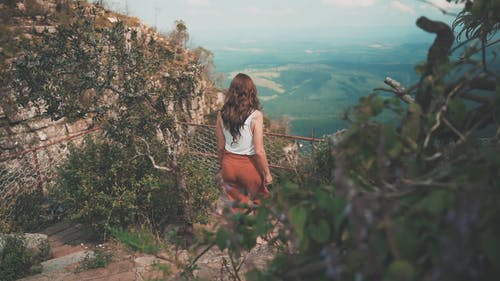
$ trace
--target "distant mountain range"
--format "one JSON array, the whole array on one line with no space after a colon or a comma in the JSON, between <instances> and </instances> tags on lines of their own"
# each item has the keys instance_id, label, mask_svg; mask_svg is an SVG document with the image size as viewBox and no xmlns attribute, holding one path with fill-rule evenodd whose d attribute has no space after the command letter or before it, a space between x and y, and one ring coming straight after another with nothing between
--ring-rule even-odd
<instances>
[{"instance_id":1,"label":"distant mountain range","mask_svg":"<svg viewBox=\"0 0 500 281\"><path fill-rule=\"evenodd\" d=\"M252 45L218 49L214 51L217 70L225 75L227 84L236 73L243 72L249 74L257 84L265 113L272 118L289 117L292 125L292 133L300 135L309 135L313 129L316 135L328 134L345 127L346 123L341 119L345 110L356 103L360 97L371 93L374 88L385 87L383 81L388 75L406 85L417 82L418 76L413 68L416 64L425 60L429 43L408 43L398 44L373 42L363 45L336 46L317 43L298 42L293 44L284 45L280 44L259 46Z\"/></svg>"}]
</instances>

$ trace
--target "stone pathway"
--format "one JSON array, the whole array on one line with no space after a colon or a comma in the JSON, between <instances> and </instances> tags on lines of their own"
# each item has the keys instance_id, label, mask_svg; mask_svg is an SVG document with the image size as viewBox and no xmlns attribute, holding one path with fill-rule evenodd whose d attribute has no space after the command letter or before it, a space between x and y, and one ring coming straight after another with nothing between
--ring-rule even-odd
<instances>
[{"instance_id":1,"label":"stone pathway","mask_svg":"<svg viewBox=\"0 0 500 281\"><path fill-rule=\"evenodd\" d=\"M162 272L154 268L153 264L169 263L154 256L135 253L131 253L125 249L121 249L115 244L110 242L102 245L96 245L103 251L111 254L111 261L106 267L86 270L81 270L82 260L94 257L96 246L90 242L92 238L89 232L80 225L76 225L65 222L61 222L42 231L45 235L47 233L51 252L51 259L42 263L42 273L27 277L19 280L26 281L83 281L90 280L108 281L159 280L163 277Z\"/></svg>"},{"instance_id":2,"label":"stone pathway","mask_svg":"<svg viewBox=\"0 0 500 281\"><path fill-rule=\"evenodd\" d=\"M161 253L155 256L141 253L134 253L115 242L110 242L100 245L91 244L92 238L89 232L80 225L76 225L65 222L61 222L46 229L42 233L47 234L51 252L51 259L42 263L42 273L27 277L19 280L26 281L85 281L89 280L110 281L180 280L186 280L180 277L179 269L188 264L189 254L187 250L169 251L172 253ZM219 251L217 247L213 247L198 260L196 264L198 269L194 273L198 280L234 280L229 273L229 266L223 266L229 263L229 258L226 252ZM264 269L269 259L273 256L270 247L264 244L256 247L250 252L243 254L244 263L241 268L240 273L253 268ZM86 270L82 270L82 260L94 257L98 250L111 254L111 261L106 267ZM158 264L168 268L168 276L164 276L164 272L159 269Z\"/></svg>"}]
</instances>

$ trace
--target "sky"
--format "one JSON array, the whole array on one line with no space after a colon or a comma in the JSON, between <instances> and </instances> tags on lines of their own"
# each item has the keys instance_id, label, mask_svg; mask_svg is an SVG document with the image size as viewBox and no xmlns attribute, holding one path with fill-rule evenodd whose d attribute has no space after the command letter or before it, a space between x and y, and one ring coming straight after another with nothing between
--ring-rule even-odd
<instances>
[{"instance_id":1,"label":"sky","mask_svg":"<svg viewBox=\"0 0 500 281\"><path fill-rule=\"evenodd\" d=\"M436 6L451 12L458 12L461 6L449 3L445 0L254 0L250 1L230 0L104 0L105 4L108 8L137 17L148 25L155 27L160 31L167 32L173 29L175 20L182 20L186 23L190 37L190 44L213 48L232 42L242 44L277 41L340 41L358 40L362 38L377 41L387 37L410 36L418 32L423 33L414 24L419 16L424 15L431 19L440 20L451 23L453 17L444 15Z\"/></svg>"}]
</instances>

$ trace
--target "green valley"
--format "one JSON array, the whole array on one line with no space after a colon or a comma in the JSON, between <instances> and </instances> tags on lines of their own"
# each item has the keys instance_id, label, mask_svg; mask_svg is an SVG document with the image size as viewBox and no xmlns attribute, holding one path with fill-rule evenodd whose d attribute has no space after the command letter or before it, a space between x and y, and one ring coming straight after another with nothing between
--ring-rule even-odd
<instances>
[{"instance_id":1,"label":"green valley","mask_svg":"<svg viewBox=\"0 0 500 281\"><path fill-rule=\"evenodd\" d=\"M428 43L420 43L393 45L374 44L347 46L326 46L319 44L310 47L305 43L294 43L281 47L281 44L265 46L247 46L236 48L222 48L214 50L216 69L224 74L226 86L235 74L242 72L249 74L257 84L261 101L266 115L275 120L285 116L291 120L293 134L309 136L313 129L316 136L332 133L345 127L347 123L343 119L345 110L356 103L360 97L371 93L374 88L385 87L383 80L387 75L407 85L416 82L418 77L414 70L414 66L425 59Z\"/></svg>"}]
</instances>

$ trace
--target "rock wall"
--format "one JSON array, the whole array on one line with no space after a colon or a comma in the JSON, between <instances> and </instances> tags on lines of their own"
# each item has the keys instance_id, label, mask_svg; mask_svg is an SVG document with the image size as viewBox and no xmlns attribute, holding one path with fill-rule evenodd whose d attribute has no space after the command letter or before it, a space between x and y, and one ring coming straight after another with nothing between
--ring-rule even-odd
<instances>
[{"instance_id":1,"label":"rock wall","mask_svg":"<svg viewBox=\"0 0 500 281\"><path fill-rule=\"evenodd\" d=\"M2 38L0 50L0 199L5 199L22 187L19 183L19 178L28 177L33 179L26 182L32 187L38 186L42 183L50 180L50 173L45 170L54 168L68 153L67 143L70 137L79 136L71 142L78 143L88 131L100 127L90 118L82 119L70 122L63 118L55 121L50 119L43 111L34 107L18 108L13 101L14 91L7 86L16 58L23 54L22 48L15 48L21 44L28 44L40 38L46 32L52 33L57 32L57 26L65 20L64 9L74 9L75 1L54 0L21 0L12 6L0 3L0 22L7 25L6 37ZM176 75L190 77L196 82L181 104L169 103L169 112L183 111L183 117L181 121L199 124L204 124L206 115L214 111L217 106L217 98L220 94L213 84L200 72L187 74L185 70L196 60L192 52L170 40L168 36L162 35L133 18L120 15L98 7L97 12L99 23L108 27L118 21L124 22L128 29L125 38L126 42L134 31L136 36L161 43L174 51L175 59L171 70L168 65L162 69L163 73L157 73L151 79L155 84L162 85L166 76L175 79ZM114 99L103 98L104 103L113 103ZM176 142L166 145L177 146Z\"/></svg>"},{"instance_id":2,"label":"rock wall","mask_svg":"<svg viewBox=\"0 0 500 281\"><path fill-rule=\"evenodd\" d=\"M29 148L43 146L87 130L96 126L90 118L69 123L64 118L56 121L52 120L34 108L22 108L16 109L7 99L13 100L11 96L7 96L9 90L3 87L0 104L0 160L17 154ZM1 62L5 69L12 70L12 62L16 59L16 55L4 55L4 47L25 44L40 37L45 30L52 33L56 31L57 24L61 24L65 19L64 9L74 9L76 2L61 0L21 0L11 6L0 3L0 11L10 14L7 19L2 19L4 23L8 25L8 36L5 44L0 51ZM201 76L195 77L196 81L194 89L189 95L189 99L182 106L186 113L186 121L194 123L204 123L205 115L209 114L214 108L212 97L216 95L217 91L212 83ZM135 18L122 15L100 8L96 11L104 27L122 20L128 27L130 32L124 36L131 36L131 32L135 31L138 37L144 37L168 45L172 43L168 37L160 34L140 22ZM177 56L184 57L179 63L191 63L189 50L178 46L172 46ZM21 49L17 49L17 55L22 54Z\"/></svg>"},{"instance_id":3,"label":"rock wall","mask_svg":"<svg viewBox=\"0 0 500 281\"><path fill-rule=\"evenodd\" d=\"M57 145L53 144L76 135L80 135L97 126L90 118L78 120L74 122L68 122L63 118L56 121L52 120L34 108L25 109L21 108L13 113L9 114L0 107L0 160L13 157L31 148L42 147L45 151L58 150ZM193 97L182 106L186 109L187 121L196 124L204 124L206 115L213 111L214 106L210 104L206 97L213 95L214 89L210 82L201 79L197 84L194 92L189 96Z\"/></svg>"},{"instance_id":4,"label":"rock wall","mask_svg":"<svg viewBox=\"0 0 500 281\"><path fill-rule=\"evenodd\" d=\"M85 131L93 127L93 122L89 119L84 119L69 123L64 119L54 121L40 114L33 108L29 109L21 109L14 115L8 116L4 111L0 109L0 121L3 125L0 129L0 151L1 149L0 159L10 158L15 156L30 148L43 147L68 137ZM51 149L49 146L45 149Z\"/></svg>"}]
</instances>

